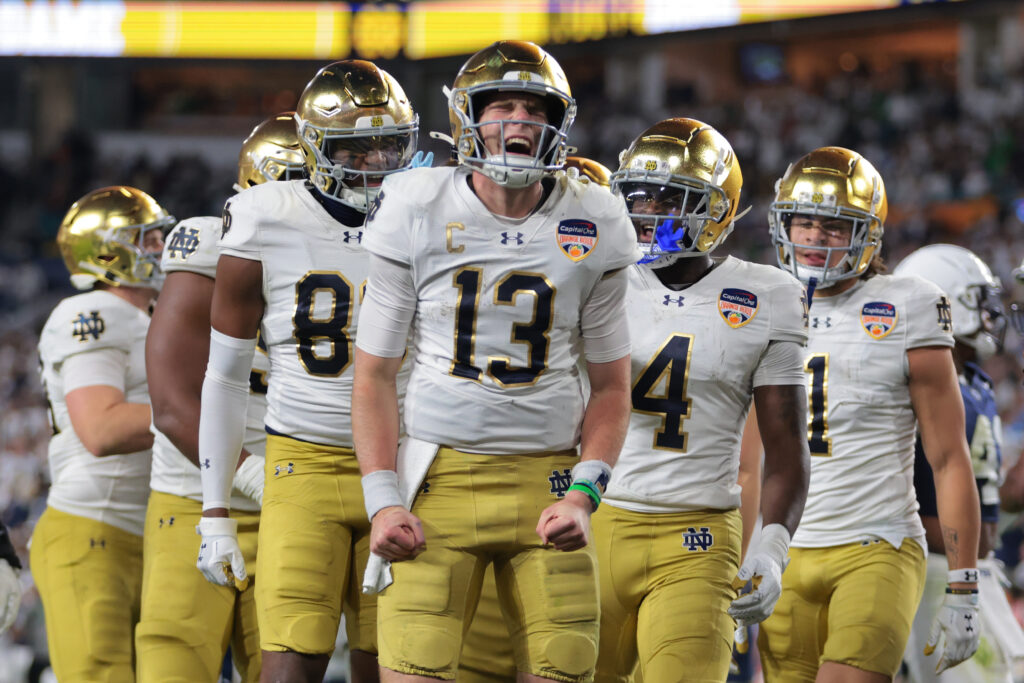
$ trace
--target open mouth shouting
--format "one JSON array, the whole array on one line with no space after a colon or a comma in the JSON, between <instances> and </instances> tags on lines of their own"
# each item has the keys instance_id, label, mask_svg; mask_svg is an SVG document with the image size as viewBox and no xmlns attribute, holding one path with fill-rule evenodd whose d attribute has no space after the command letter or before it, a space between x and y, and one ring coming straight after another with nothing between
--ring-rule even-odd
<instances>
[{"instance_id":1,"label":"open mouth shouting","mask_svg":"<svg viewBox=\"0 0 1024 683\"><path fill-rule=\"evenodd\" d=\"M505 150L506 154L512 154L526 156L533 156L534 149L532 141L527 137L520 135L509 135L504 139Z\"/></svg>"}]
</instances>

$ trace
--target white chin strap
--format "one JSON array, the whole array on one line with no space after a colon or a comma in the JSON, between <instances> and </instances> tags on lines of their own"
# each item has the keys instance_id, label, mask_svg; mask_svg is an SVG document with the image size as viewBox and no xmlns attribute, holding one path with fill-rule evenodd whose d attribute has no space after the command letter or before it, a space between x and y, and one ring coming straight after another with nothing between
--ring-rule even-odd
<instances>
[{"instance_id":1,"label":"white chin strap","mask_svg":"<svg viewBox=\"0 0 1024 683\"><path fill-rule=\"evenodd\" d=\"M488 155L487 159L479 170L494 182L502 186L512 188L523 188L531 185L541 180L545 174L545 170L531 165L518 166L496 161L502 158L502 155Z\"/></svg>"}]
</instances>

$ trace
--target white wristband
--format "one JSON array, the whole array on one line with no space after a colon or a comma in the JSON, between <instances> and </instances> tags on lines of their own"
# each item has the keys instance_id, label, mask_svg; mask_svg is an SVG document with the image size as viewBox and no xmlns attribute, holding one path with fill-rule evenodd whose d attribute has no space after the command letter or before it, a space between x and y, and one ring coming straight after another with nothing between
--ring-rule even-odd
<instances>
[{"instance_id":1,"label":"white wristband","mask_svg":"<svg viewBox=\"0 0 1024 683\"><path fill-rule=\"evenodd\" d=\"M373 517L383 508L395 506L405 507L398 485L398 477L397 472L390 470L378 470L362 477L362 485L364 497L364 501L368 519L372 521Z\"/></svg>"},{"instance_id":2,"label":"white wristband","mask_svg":"<svg viewBox=\"0 0 1024 683\"><path fill-rule=\"evenodd\" d=\"M763 527L761 531L758 547L758 551L763 552L768 555L777 562L780 567L784 570L787 564L786 560L791 539L791 536L787 528L783 524L775 523Z\"/></svg>"},{"instance_id":3,"label":"white wristband","mask_svg":"<svg viewBox=\"0 0 1024 683\"><path fill-rule=\"evenodd\" d=\"M199 535L209 536L220 535L237 535L237 520L225 517L201 517L199 523L196 527L196 533Z\"/></svg>"},{"instance_id":4,"label":"white wristband","mask_svg":"<svg viewBox=\"0 0 1024 683\"><path fill-rule=\"evenodd\" d=\"M979 580L979 571L975 568L959 568L961 569L949 570L947 580L948 584L957 583L970 583L977 584Z\"/></svg>"},{"instance_id":5,"label":"white wristband","mask_svg":"<svg viewBox=\"0 0 1024 683\"><path fill-rule=\"evenodd\" d=\"M572 469L571 474L573 483L579 480L585 480L597 485L602 492L606 490L611 476L612 467L602 460L587 460L577 463Z\"/></svg>"}]
</instances>

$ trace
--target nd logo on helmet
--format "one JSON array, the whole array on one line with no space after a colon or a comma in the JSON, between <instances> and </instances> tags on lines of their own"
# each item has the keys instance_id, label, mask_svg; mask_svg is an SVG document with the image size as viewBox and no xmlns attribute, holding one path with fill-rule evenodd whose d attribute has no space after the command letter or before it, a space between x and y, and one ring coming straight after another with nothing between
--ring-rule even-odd
<instances>
[{"instance_id":1,"label":"nd logo on helmet","mask_svg":"<svg viewBox=\"0 0 1024 683\"><path fill-rule=\"evenodd\" d=\"M649 160L644 163L644 169L648 171L653 171L657 170L657 161L653 160Z\"/></svg>"},{"instance_id":2,"label":"nd logo on helmet","mask_svg":"<svg viewBox=\"0 0 1024 683\"><path fill-rule=\"evenodd\" d=\"M814 192L811 199L812 203L819 204L823 202L824 196L822 192Z\"/></svg>"},{"instance_id":3,"label":"nd logo on helmet","mask_svg":"<svg viewBox=\"0 0 1024 683\"><path fill-rule=\"evenodd\" d=\"M383 117L379 115L371 116L371 127L383 127Z\"/></svg>"}]
</instances>

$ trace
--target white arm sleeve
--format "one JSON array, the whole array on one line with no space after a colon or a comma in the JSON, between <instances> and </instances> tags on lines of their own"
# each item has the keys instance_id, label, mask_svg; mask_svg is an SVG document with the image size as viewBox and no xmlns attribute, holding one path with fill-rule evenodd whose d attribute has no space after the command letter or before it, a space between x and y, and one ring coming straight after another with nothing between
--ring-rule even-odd
<instances>
[{"instance_id":1,"label":"white arm sleeve","mask_svg":"<svg viewBox=\"0 0 1024 683\"><path fill-rule=\"evenodd\" d=\"M398 262L371 254L366 292L358 320L356 346L362 350L375 356L391 358L402 356L407 350L409 329L416 311L417 297L410 268Z\"/></svg>"},{"instance_id":2,"label":"white arm sleeve","mask_svg":"<svg viewBox=\"0 0 1024 683\"><path fill-rule=\"evenodd\" d=\"M199 432L199 453L203 500L203 509L218 508L229 508L234 476L244 438L249 385L248 381L257 339L237 339L211 329L210 354L202 390Z\"/></svg>"},{"instance_id":3,"label":"white arm sleeve","mask_svg":"<svg viewBox=\"0 0 1024 683\"><path fill-rule=\"evenodd\" d=\"M101 348L69 356L62 364L60 371L64 394L83 387L98 385L110 386L124 392L126 368L128 363L128 354L116 348Z\"/></svg>"},{"instance_id":4,"label":"white arm sleeve","mask_svg":"<svg viewBox=\"0 0 1024 683\"><path fill-rule=\"evenodd\" d=\"M804 368L804 355L805 349L803 345L793 341L774 340L770 342L762 354L752 379L752 386L756 387L770 385L800 385L805 384L807 380Z\"/></svg>"},{"instance_id":5,"label":"white arm sleeve","mask_svg":"<svg viewBox=\"0 0 1024 683\"><path fill-rule=\"evenodd\" d=\"M630 342L625 303L628 281L625 268L605 275L593 288L583 308L581 315L581 329L585 356L588 362L603 363L615 361L629 354Z\"/></svg>"}]
</instances>

